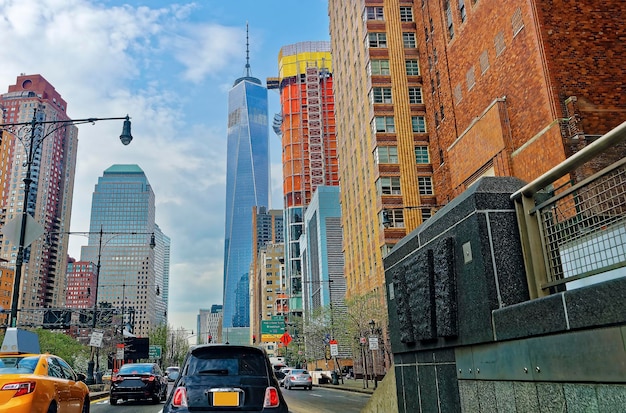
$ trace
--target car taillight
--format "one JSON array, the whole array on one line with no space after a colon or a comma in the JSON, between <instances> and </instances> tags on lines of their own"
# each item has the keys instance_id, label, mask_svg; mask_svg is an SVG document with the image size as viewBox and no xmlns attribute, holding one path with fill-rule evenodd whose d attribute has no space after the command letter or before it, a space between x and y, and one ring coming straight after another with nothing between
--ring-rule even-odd
<instances>
[{"instance_id":1,"label":"car taillight","mask_svg":"<svg viewBox=\"0 0 626 413\"><path fill-rule=\"evenodd\" d=\"M264 407L278 407L280 403L280 401L277 388L272 387L271 387L266 388L264 403Z\"/></svg>"},{"instance_id":2,"label":"car taillight","mask_svg":"<svg viewBox=\"0 0 626 413\"><path fill-rule=\"evenodd\" d=\"M19 382L17 383L9 383L4 385L1 390L11 390L17 392L11 397L16 397L31 393L34 391L36 382Z\"/></svg>"},{"instance_id":3,"label":"car taillight","mask_svg":"<svg viewBox=\"0 0 626 413\"><path fill-rule=\"evenodd\" d=\"M177 407L186 407L188 406L187 402L186 389L183 387L177 387L172 398L172 406Z\"/></svg>"},{"instance_id":4,"label":"car taillight","mask_svg":"<svg viewBox=\"0 0 626 413\"><path fill-rule=\"evenodd\" d=\"M152 376L142 376L142 381L147 381L151 382L155 380L155 377L151 375Z\"/></svg>"}]
</instances>

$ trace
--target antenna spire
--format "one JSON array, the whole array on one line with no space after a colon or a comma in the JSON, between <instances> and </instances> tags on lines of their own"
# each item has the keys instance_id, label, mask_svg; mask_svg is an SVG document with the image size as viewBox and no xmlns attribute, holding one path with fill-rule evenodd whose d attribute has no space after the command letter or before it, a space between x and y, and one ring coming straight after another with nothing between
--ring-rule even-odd
<instances>
[{"instance_id":1,"label":"antenna spire","mask_svg":"<svg viewBox=\"0 0 626 413\"><path fill-rule=\"evenodd\" d=\"M246 76L250 78L250 64L249 59L250 61L249 54L249 29L248 22L246 22L246 66L245 64L246 70Z\"/></svg>"}]
</instances>

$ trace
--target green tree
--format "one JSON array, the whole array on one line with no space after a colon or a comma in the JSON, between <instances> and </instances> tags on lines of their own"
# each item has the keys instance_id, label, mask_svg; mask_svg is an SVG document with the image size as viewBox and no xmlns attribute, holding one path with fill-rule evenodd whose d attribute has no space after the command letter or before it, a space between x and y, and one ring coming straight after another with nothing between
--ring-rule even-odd
<instances>
[{"instance_id":1,"label":"green tree","mask_svg":"<svg viewBox=\"0 0 626 413\"><path fill-rule=\"evenodd\" d=\"M56 355L68 362L75 370L80 371L86 370L86 363L90 356L90 347L80 343L75 339L59 331L48 330L39 328L34 330L39 337L40 348L42 353L48 353Z\"/></svg>"}]
</instances>

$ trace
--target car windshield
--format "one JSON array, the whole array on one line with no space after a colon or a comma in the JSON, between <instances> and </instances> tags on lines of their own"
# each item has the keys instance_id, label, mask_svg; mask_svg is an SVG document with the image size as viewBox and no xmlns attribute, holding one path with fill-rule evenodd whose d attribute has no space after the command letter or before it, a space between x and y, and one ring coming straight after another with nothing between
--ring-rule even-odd
<instances>
[{"instance_id":1,"label":"car windshield","mask_svg":"<svg viewBox=\"0 0 626 413\"><path fill-rule=\"evenodd\" d=\"M229 349L218 349L210 348L203 351L194 352L193 357L190 358L186 375L235 375L258 376L267 376L266 358L261 352L232 351Z\"/></svg>"},{"instance_id":2,"label":"car windshield","mask_svg":"<svg viewBox=\"0 0 626 413\"><path fill-rule=\"evenodd\" d=\"M118 374L152 374L152 365L138 364L126 364L119 368Z\"/></svg>"},{"instance_id":3,"label":"car windshield","mask_svg":"<svg viewBox=\"0 0 626 413\"><path fill-rule=\"evenodd\" d=\"M36 367L40 357L38 356L15 356L13 357L4 357L0 358L0 375L7 374L32 374Z\"/></svg>"}]
</instances>

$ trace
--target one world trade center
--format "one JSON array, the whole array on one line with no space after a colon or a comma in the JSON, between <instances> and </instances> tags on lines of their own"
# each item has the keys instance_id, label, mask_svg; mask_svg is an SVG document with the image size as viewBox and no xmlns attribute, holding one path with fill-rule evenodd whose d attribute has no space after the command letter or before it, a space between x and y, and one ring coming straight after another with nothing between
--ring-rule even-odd
<instances>
[{"instance_id":1,"label":"one world trade center","mask_svg":"<svg viewBox=\"0 0 626 413\"><path fill-rule=\"evenodd\" d=\"M222 328L223 340L235 344L247 344L249 340L250 315L249 282L249 273L252 260L253 224L252 220L253 206L269 208L269 142L268 119L268 97L267 88L263 86L260 80L250 75L249 60L246 65L246 76L237 79L229 92L228 107L227 168L224 267L223 315Z\"/></svg>"}]
</instances>

